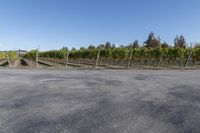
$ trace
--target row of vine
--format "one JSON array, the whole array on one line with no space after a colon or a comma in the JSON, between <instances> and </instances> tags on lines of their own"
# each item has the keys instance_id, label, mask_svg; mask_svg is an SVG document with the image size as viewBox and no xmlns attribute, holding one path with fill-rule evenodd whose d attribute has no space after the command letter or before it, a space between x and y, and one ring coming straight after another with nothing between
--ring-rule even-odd
<instances>
[{"instance_id":1,"label":"row of vine","mask_svg":"<svg viewBox=\"0 0 200 133\"><path fill-rule=\"evenodd\" d=\"M129 55L132 54L132 59L143 59L152 60L157 59L161 57L163 58L167 58L172 60L176 60L177 59L182 60L188 57L191 51L192 53L191 58L196 61L199 61L200 59L200 48L193 49L191 48L163 48L157 47L159 48L137 48L131 49L125 48L105 49L101 50L100 57L100 58L107 59L120 59L122 60L127 59L131 56ZM66 59L68 51L69 53L69 59L95 59L100 49L86 49L82 50L74 50L70 51L64 50L53 50L49 51L39 52L39 57L46 58ZM35 59L36 51L35 52L34 50L29 52L23 57L31 59Z\"/></svg>"}]
</instances>

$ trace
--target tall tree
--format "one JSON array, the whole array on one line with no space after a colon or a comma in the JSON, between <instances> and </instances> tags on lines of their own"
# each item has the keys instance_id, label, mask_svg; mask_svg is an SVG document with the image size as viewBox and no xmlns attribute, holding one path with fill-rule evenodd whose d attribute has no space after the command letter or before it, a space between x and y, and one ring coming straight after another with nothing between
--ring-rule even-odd
<instances>
[{"instance_id":1,"label":"tall tree","mask_svg":"<svg viewBox=\"0 0 200 133\"><path fill-rule=\"evenodd\" d=\"M80 47L80 50L85 50L85 47Z\"/></svg>"},{"instance_id":2,"label":"tall tree","mask_svg":"<svg viewBox=\"0 0 200 133\"><path fill-rule=\"evenodd\" d=\"M107 49L111 48L111 43L110 42L106 42L105 47L105 49Z\"/></svg>"},{"instance_id":3,"label":"tall tree","mask_svg":"<svg viewBox=\"0 0 200 133\"><path fill-rule=\"evenodd\" d=\"M135 40L132 46L132 48L139 48L139 44L138 40Z\"/></svg>"},{"instance_id":4,"label":"tall tree","mask_svg":"<svg viewBox=\"0 0 200 133\"><path fill-rule=\"evenodd\" d=\"M155 37L154 33L152 32L150 32L147 39L144 43L146 44L145 47L150 48L155 48L161 45L160 41L160 37Z\"/></svg>"},{"instance_id":5,"label":"tall tree","mask_svg":"<svg viewBox=\"0 0 200 133\"><path fill-rule=\"evenodd\" d=\"M200 43L196 43L194 47L195 48L200 48Z\"/></svg>"},{"instance_id":6,"label":"tall tree","mask_svg":"<svg viewBox=\"0 0 200 133\"><path fill-rule=\"evenodd\" d=\"M101 44L97 46L98 49L102 49L106 47L105 46L104 44Z\"/></svg>"},{"instance_id":7,"label":"tall tree","mask_svg":"<svg viewBox=\"0 0 200 133\"><path fill-rule=\"evenodd\" d=\"M68 51L68 46L67 48L66 46L61 49L61 50L65 50Z\"/></svg>"},{"instance_id":8,"label":"tall tree","mask_svg":"<svg viewBox=\"0 0 200 133\"><path fill-rule=\"evenodd\" d=\"M95 49L95 46L94 45L90 45L89 44L88 49Z\"/></svg>"},{"instance_id":9,"label":"tall tree","mask_svg":"<svg viewBox=\"0 0 200 133\"><path fill-rule=\"evenodd\" d=\"M125 48L125 46L123 44L118 47L120 48Z\"/></svg>"},{"instance_id":10,"label":"tall tree","mask_svg":"<svg viewBox=\"0 0 200 133\"><path fill-rule=\"evenodd\" d=\"M162 48L169 48L169 44L164 41L164 43L162 43Z\"/></svg>"},{"instance_id":11,"label":"tall tree","mask_svg":"<svg viewBox=\"0 0 200 133\"><path fill-rule=\"evenodd\" d=\"M74 51L77 49L73 47L72 48L71 50Z\"/></svg>"},{"instance_id":12,"label":"tall tree","mask_svg":"<svg viewBox=\"0 0 200 133\"><path fill-rule=\"evenodd\" d=\"M112 49L115 49L116 47L117 46L113 43L112 45Z\"/></svg>"},{"instance_id":13,"label":"tall tree","mask_svg":"<svg viewBox=\"0 0 200 133\"><path fill-rule=\"evenodd\" d=\"M128 45L124 47L127 48L132 48L133 46L133 44L131 43Z\"/></svg>"},{"instance_id":14,"label":"tall tree","mask_svg":"<svg viewBox=\"0 0 200 133\"><path fill-rule=\"evenodd\" d=\"M174 39L174 47L176 48L180 47L181 48L186 48L186 43L185 39L183 35L179 36L175 36L177 37Z\"/></svg>"}]
</instances>

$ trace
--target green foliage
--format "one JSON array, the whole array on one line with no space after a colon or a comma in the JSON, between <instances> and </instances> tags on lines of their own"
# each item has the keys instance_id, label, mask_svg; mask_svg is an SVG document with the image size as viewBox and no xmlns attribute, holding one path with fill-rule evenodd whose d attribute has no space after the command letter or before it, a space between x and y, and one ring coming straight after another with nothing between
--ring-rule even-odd
<instances>
[{"instance_id":1,"label":"green foliage","mask_svg":"<svg viewBox=\"0 0 200 133\"><path fill-rule=\"evenodd\" d=\"M111 58L112 56L112 50L110 49L105 49L101 50L101 55L100 53L101 57L106 58Z\"/></svg>"},{"instance_id":2,"label":"green foliage","mask_svg":"<svg viewBox=\"0 0 200 133\"><path fill-rule=\"evenodd\" d=\"M69 56L69 58L76 59L84 58L88 59L92 59L96 58L98 51L98 49L84 49L80 50L74 50L70 51Z\"/></svg>"},{"instance_id":3,"label":"green foliage","mask_svg":"<svg viewBox=\"0 0 200 133\"><path fill-rule=\"evenodd\" d=\"M165 59L176 60L183 61L183 59L187 58L191 50L192 52L192 58L194 58L196 60L200 60L200 48L190 49L192 48L186 48L188 49L178 47L176 48L171 48L173 47L167 48L162 48L160 45L159 47L153 48L147 48L143 47L139 48L116 48L102 49L100 54L100 58L107 59L122 59L120 60L128 59L130 55L131 51L132 53L132 59L135 60L145 60L154 61L160 59L161 57ZM65 50L54 50L42 52L39 52L39 57L48 58L66 59L67 52L69 52L69 59L96 59L97 55L100 50L101 49L96 48L94 49L89 49L73 50L69 51ZM34 50L29 52L23 57L31 59L35 59L36 53L36 51Z\"/></svg>"},{"instance_id":4,"label":"green foliage","mask_svg":"<svg viewBox=\"0 0 200 133\"><path fill-rule=\"evenodd\" d=\"M5 53L2 53L1 51L0 55L0 59L2 59L6 58L6 57Z\"/></svg>"},{"instance_id":5,"label":"green foliage","mask_svg":"<svg viewBox=\"0 0 200 133\"><path fill-rule=\"evenodd\" d=\"M39 57L47 58L51 58L64 59L66 58L67 50L65 49L61 49L63 50L54 50L42 52L39 52ZM35 51L34 51L33 54L37 52Z\"/></svg>"},{"instance_id":6,"label":"green foliage","mask_svg":"<svg viewBox=\"0 0 200 133\"><path fill-rule=\"evenodd\" d=\"M153 59L157 59L161 57L162 55L163 57L163 49L160 47L158 47L154 49L151 49L151 54Z\"/></svg>"},{"instance_id":7,"label":"green foliage","mask_svg":"<svg viewBox=\"0 0 200 133\"><path fill-rule=\"evenodd\" d=\"M140 52L141 48L136 48L132 49L132 58L135 60L139 59L140 55Z\"/></svg>"},{"instance_id":8,"label":"green foliage","mask_svg":"<svg viewBox=\"0 0 200 133\"><path fill-rule=\"evenodd\" d=\"M38 56L44 58L50 58L65 59L66 58L67 50L66 49L62 49L60 50L54 50L42 52L39 52ZM36 56L36 52L38 51L35 50L33 50L29 52L24 55L24 58L32 59L35 60Z\"/></svg>"},{"instance_id":9,"label":"green foliage","mask_svg":"<svg viewBox=\"0 0 200 133\"><path fill-rule=\"evenodd\" d=\"M196 48L195 50L194 48L192 53L193 59L194 59L198 61L200 61L200 48Z\"/></svg>"},{"instance_id":10,"label":"green foliage","mask_svg":"<svg viewBox=\"0 0 200 133\"><path fill-rule=\"evenodd\" d=\"M24 55L24 58L31 59L35 59L36 57L36 50L32 50L28 52ZM46 55L46 58L48 58L48 55Z\"/></svg>"},{"instance_id":11,"label":"green foliage","mask_svg":"<svg viewBox=\"0 0 200 133\"><path fill-rule=\"evenodd\" d=\"M169 48L168 51L168 57L172 59L178 59L182 60L185 56L186 49L182 48Z\"/></svg>"},{"instance_id":12,"label":"green foliage","mask_svg":"<svg viewBox=\"0 0 200 133\"><path fill-rule=\"evenodd\" d=\"M179 59L183 59L185 54L185 51L187 51L183 48L175 48L175 57L177 57Z\"/></svg>"},{"instance_id":13,"label":"green foliage","mask_svg":"<svg viewBox=\"0 0 200 133\"><path fill-rule=\"evenodd\" d=\"M111 54L112 56L111 57L115 59L123 59L128 58L129 52L130 51L126 48L115 48L117 49L112 49Z\"/></svg>"},{"instance_id":14,"label":"green foliage","mask_svg":"<svg viewBox=\"0 0 200 133\"><path fill-rule=\"evenodd\" d=\"M10 51L6 53L9 57L9 60L12 61L13 61L19 58L18 54L16 54L18 53L14 51Z\"/></svg>"}]
</instances>

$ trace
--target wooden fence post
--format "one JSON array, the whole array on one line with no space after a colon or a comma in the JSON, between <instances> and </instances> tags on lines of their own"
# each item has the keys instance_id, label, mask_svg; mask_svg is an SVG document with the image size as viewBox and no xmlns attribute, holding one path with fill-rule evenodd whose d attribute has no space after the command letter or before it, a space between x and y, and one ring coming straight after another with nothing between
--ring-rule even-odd
<instances>
[{"instance_id":1,"label":"wooden fence post","mask_svg":"<svg viewBox=\"0 0 200 133\"><path fill-rule=\"evenodd\" d=\"M94 69L96 69L98 65L99 58L100 56L101 50L99 50L96 60L96 61L94 65Z\"/></svg>"},{"instance_id":2,"label":"wooden fence post","mask_svg":"<svg viewBox=\"0 0 200 133\"><path fill-rule=\"evenodd\" d=\"M131 51L128 62L127 69L131 68L130 67L132 57L133 53L132 49Z\"/></svg>"},{"instance_id":3,"label":"wooden fence post","mask_svg":"<svg viewBox=\"0 0 200 133\"><path fill-rule=\"evenodd\" d=\"M7 60L8 63L10 68L12 67L10 61L9 56L10 55L6 54Z\"/></svg>"},{"instance_id":4,"label":"wooden fence post","mask_svg":"<svg viewBox=\"0 0 200 133\"><path fill-rule=\"evenodd\" d=\"M189 55L185 63L185 66L183 67L187 68L188 66L188 64L192 54L192 51L190 51Z\"/></svg>"},{"instance_id":5,"label":"wooden fence post","mask_svg":"<svg viewBox=\"0 0 200 133\"><path fill-rule=\"evenodd\" d=\"M36 51L36 68L38 68L38 48Z\"/></svg>"},{"instance_id":6,"label":"wooden fence post","mask_svg":"<svg viewBox=\"0 0 200 133\"><path fill-rule=\"evenodd\" d=\"M67 70L68 66L68 62L69 52L67 52L66 63L65 69L66 68Z\"/></svg>"},{"instance_id":7,"label":"wooden fence post","mask_svg":"<svg viewBox=\"0 0 200 133\"><path fill-rule=\"evenodd\" d=\"M157 69L161 64L163 56L161 55L157 64L156 67Z\"/></svg>"}]
</instances>

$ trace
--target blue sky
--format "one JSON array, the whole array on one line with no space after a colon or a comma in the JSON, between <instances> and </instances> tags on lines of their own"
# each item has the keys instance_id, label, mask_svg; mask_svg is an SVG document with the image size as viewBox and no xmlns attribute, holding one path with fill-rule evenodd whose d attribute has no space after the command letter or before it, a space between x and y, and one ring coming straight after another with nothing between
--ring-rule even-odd
<instances>
[{"instance_id":1,"label":"blue sky","mask_svg":"<svg viewBox=\"0 0 200 133\"><path fill-rule=\"evenodd\" d=\"M162 40L172 44L176 35L184 34L187 42L200 42L200 0L0 0L0 50L17 49L26 49L28 50L36 48L39 44L41 50L59 49L63 47L63 46L79 48L81 46L87 46L91 44L97 45L109 41L112 43L121 44L127 44L132 42L137 39L142 43L145 41L149 32L153 30L155 34L160 36Z\"/></svg>"}]
</instances>

